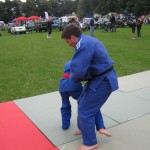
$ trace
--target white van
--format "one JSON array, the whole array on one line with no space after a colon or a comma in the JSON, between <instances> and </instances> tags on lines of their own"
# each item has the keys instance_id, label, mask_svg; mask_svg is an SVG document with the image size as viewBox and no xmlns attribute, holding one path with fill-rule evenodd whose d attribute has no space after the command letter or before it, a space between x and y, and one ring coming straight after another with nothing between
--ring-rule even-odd
<instances>
[{"instance_id":1,"label":"white van","mask_svg":"<svg viewBox=\"0 0 150 150\"><path fill-rule=\"evenodd\" d=\"M76 19L74 20L78 21L78 18L75 16L63 16L59 18L59 21L62 20L62 22L70 23L68 22L72 19Z\"/></svg>"},{"instance_id":2,"label":"white van","mask_svg":"<svg viewBox=\"0 0 150 150\"><path fill-rule=\"evenodd\" d=\"M78 18L75 16L63 16L59 18L58 21L58 28L59 30L63 30L69 23L73 18L76 22L78 26L79 25Z\"/></svg>"}]
</instances>

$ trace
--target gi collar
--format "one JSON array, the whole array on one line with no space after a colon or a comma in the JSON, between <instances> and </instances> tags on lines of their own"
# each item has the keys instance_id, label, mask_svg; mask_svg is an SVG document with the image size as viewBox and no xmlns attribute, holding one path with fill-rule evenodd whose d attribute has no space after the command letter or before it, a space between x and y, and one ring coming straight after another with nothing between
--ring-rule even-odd
<instances>
[{"instance_id":1,"label":"gi collar","mask_svg":"<svg viewBox=\"0 0 150 150\"><path fill-rule=\"evenodd\" d=\"M75 50L81 49L80 48L82 39L83 35L84 34L81 34L78 39L78 41L76 45Z\"/></svg>"}]
</instances>

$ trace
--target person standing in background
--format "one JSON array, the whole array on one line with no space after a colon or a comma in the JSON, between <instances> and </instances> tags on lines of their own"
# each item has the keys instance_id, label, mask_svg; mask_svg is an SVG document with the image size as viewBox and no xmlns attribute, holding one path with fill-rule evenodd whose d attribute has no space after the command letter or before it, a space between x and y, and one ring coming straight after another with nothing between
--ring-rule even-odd
<instances>
[{"instance_id":1,"label":"person standing in background","mask_svg":"<svg viewBox=\"0 0 150 150\"><path fill-rule=\"evenodd\" d=\"M141 31L142 23L140 19L138 19L137 22L136 26L137 28L137 36L139 40L141 37Z\"/></svg>"},{"instance_id":2,"label":"person standing in background","mask_svg":"<svg viewBox=\"0 0 150 150\"><path fill-rule=\"evenodd\" d=\"M134 19L131 25L131 31L132 29L131 33L132 31L131 35L131 39L135 39L135 35L136 25L136 20Z\"/></svg>"},{"instance_id":3,"label":"person standing in background","mask_svg":"<svg viewBox=\"0 0 150 150\"><path fill-rule=\"evenodd\" d=\"M49 18L47 24L47 38L51 38L52 28L52 19L49 15Z\"/></svg>"},{"instance_id":4,"label":"person standing in background","mask_svg":"<svg viewBox=\"0 0 150 150\"><path fill-rule=\"evenodd\" d=\"M95 27L94 20L94 16L90 21L90 30L89 35L93 37L94 37L94 25Z\"/></svg>"},{"instance_id":5,"label":"person standing in background","mask_svg":"<svg viewBox=\"0 0 150 150\"><path fill-rule=\"evenodd\" d=\"M115 18L113 14L111 14L110 22L111 24L110 23L111 30L112 32L116 32L116 23Z\"/></svg>"}]
</instances>

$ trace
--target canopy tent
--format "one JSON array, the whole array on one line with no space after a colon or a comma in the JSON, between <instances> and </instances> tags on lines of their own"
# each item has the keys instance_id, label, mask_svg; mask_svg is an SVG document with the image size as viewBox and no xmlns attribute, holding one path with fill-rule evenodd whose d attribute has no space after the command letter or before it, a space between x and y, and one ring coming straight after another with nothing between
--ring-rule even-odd
<instances>
[{"instance_id":1,"label":"canopy tent","mask_svg":"<svg viewBox=\"0 0 150 150\"><path fill-rule=\"evenodd\" d=\"M28 17L28 20L37 20L41 17L39 16L32 16Z\"/></svg>"},{"instance_id":2,"label":"canopy tent","mask_svg":"<svg viewBox=\"0 0 150 150\"><path fill-rule=\"evenodd\" d=\"M29 20L29 19L23 16L20 17L16 18L15 17L14 21L25 21Z\"/></svg>"}]
</instances>

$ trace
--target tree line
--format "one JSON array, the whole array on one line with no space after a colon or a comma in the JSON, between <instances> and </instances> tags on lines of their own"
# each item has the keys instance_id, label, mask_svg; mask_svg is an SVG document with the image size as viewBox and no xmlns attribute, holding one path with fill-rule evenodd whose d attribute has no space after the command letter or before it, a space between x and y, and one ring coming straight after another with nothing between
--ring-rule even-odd
<instances>
[{"instance_id":1,"label":"tree line","mask_svg":"<svg viewBox=\"0 0 150 150\"><path fill-rule=\"evenodd\" d=\"M7 23L20 16L24 16L28 17L33 15L37 15L43 17L45 16L44 12L46 11L51 16L58 16L58 17L62 16L66 14L72 14L73 12L82 17L96 13L103 15L107 14L110 12L114 12L126 14L126 15L132 13L136 16L139 17L140 15L144 15L149 14L150 10L150 1L148 0L26 0L26 2L22 2L21 0L15 0L11 1L9 0L5 0L5 2L0 2L0 20L2 20L6 23Z\"/></svg>"}]
</instances>

